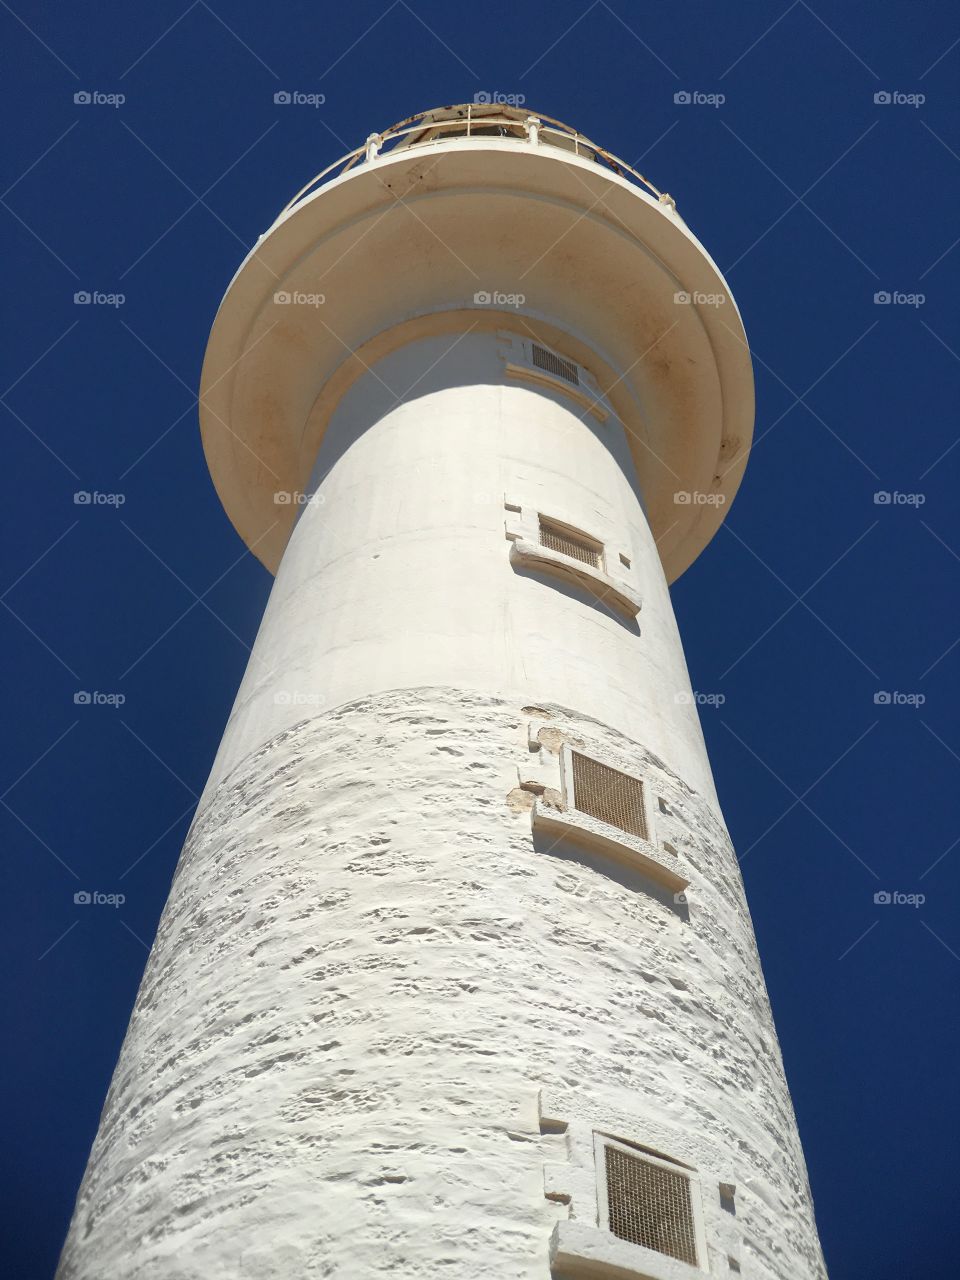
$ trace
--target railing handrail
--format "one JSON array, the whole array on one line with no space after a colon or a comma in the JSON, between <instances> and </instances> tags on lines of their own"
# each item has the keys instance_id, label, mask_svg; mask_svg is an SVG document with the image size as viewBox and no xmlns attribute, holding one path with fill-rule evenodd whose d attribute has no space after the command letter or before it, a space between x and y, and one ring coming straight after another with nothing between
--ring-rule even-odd
<instances>
[{"instance_id":1,"label":"railing handrail","mask_svg":"<svg viewBox=\"0 0 960 1280\"><path fill-rule=\"evenodd\" d=\"M581 148L589 150L594 157L601 157L614 172L621 176L630 176L653 193L661 203L675 204L671 197L661 192L645 177L630 165L581 133L560 121L546 115L509 115L504 112L473 116L473 104L465 104L466 116L441 119L430 118L434 112L424 112L400 122L381 134L372 134L365 144L347 153L329 165L300 189L283 209L279 217L283 217L335 170L345 174L359 162L380 157L389 143L391 152L397 149L397 141L411 134L427 131L466 130L465 137L469 140L473 126L501 125L510 127L517 138L531 146L528 125L535 125L538 138L547 133L572 141L574 154L579 155ZM437 145L443 138L429 137L417 146Z\"/></svg>"}]
</instances>

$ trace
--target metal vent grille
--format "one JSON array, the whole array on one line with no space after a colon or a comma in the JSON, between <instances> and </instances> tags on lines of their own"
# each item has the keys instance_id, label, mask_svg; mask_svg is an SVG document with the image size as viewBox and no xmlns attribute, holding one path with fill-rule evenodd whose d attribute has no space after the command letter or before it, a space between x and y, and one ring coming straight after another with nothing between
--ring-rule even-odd
<instances>
[{"instance_id":1,"label":"metal vent grille","mask_svg":"<svg viewBox=\"0 0 960 1280\"><path fill-rule=\"evenodd\" d=\"M560 357L547 349L537 344L532 344L533 365L551 374L562 378L575 385L580 385L579 370L576 364Z\"/></svg>"},{"instance_id":2,"label":"metal vent grille","mask_svg":"<svg viewBox=\"0 0 960 1280\"><path fill-rule=\"evenodd\" d=\"M574 807L580 811L642 839L648 839L643 800L643 785L641 781L578 753L572 752Z\"/></svg>"},{"instance_id":3,"label":"metal vent grille","mask_svg":"<svg viewBox=\"0 0 960 1280\"><path fill-rule=\"evenodd\" d=\"M689 1177L608 1144L605 1148L605 1162L609 1230L621 1239L654 1250L695 1267L698 1263L696 1241L696 1229Z\"/></svg>"},{"instance_id":4,"label":"metal vent grille","mask_svg":"<svg viewBox=\"0 0 960 1280\"><path fill-rule=\"evenodd\" d=\"M588 539L572 530L541 517L539 523L539 533L541 545L596 568L601 568L601 552L599 546Z\"/></svg>"}]
</instances>

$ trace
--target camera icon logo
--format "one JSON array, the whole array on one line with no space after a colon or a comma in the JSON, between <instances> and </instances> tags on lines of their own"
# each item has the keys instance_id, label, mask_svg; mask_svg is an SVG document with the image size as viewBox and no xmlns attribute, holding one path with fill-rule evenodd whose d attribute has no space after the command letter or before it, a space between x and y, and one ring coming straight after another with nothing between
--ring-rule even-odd
<instances>
[{"instance_id":1,"label":"camera icon logo","mask_svg":"<svg viewBox=\"0 0 960 1280\"><path fill-rule=\"evenodd\" d=\"M477 305L486 305L490 304L492 300L491 295L488 291L481 290L474 293L474 303Z\"/></svg>"},{"instance_id":2,"label":"camera icon logo","mask_svg":"<svg viewBox=\"0 0 960 1280\"><path fill-rule=\"evenodd\" d=\"M73 103L79 105L87 105L91 103L92 99L91 93L88 91L76 91L73 96Z\"/></svg>"},{"instance_id":3,"label":"camera icon logo","mask_svg":"<svg viewBox=\"0 0 960 1280\"><path fill-rule=\"evenodd\" d=\"M674 293L674 303L680 305L689 305L691 302L691 294L686 291L678 291Z\"/></svg>"},{"instance_id":4,"label":"camera icon logo","mask_svg":"<svg viewBox=\"0 0 960 1280\"><path fill-rule=\"evenodd\" d=\"M892 501L892 494L888 491L876 491L873 500L875 505L890 505Z\"/></svg>"},{"instance_id":5,"label":"camera icon logo","mask_svg":"<svg viewBox=\"0 0 960 1280\"><path fill-rule=\"evenodd\" d=\"M276 305L289 305L291 302L291 296L289 292L283 291L274 292L273 300Z\"/></svg>"},{"instance_id":6,"label":"camera icon logo","mask_svg":"<svg viewBox=\"0 0 960 1280\"><path fill-rule=\"evenodd\" d=\"M889 305L892 301L892 296L890 292L886 291L875 292L873 300L875 305Z\"/></svg>"},{"instance_id":7,"label":"camera icon logo","mask_svg":"<svg viewBox=\"0 0 960 1280\"><path fill-rule=\"evenodd\" d=\"M692 100L691 93L688 91L679 91L674 93L673 98L674 103L680 105L690 104Z\"/></svg>"},{"instance_id":8,"label":"camera icon logo","mask_svg":"<svg viewBox=\"0 0 960 1280\"><path fill-rule=\"evenodd\" d=\"M290 505L292 502L292 494L287 491L279 491L274 494L274 505Z\"/></svg>"},{"instance_id":9,"label":"camera icon logo","mask_svg":"<svg viewBox=\"0 0 960 1280\"><path fill-rule=\"evenodd\" d=\"M892 696L890 692L886 691L879 691L874 694L873 699L874 705L890 705L892 702Z\"/></svg>"},{"instance_id":10,"label":"camera icon logo","mask_svg":"<svg viewBox=\"0 0 960 1280\"><path fill-rule=\"evenodd\" d=\"M74 493L73 499L74 505L90 505L92 501L92 494L88 491L78 491Z\"/></svg>"},{"instance_id":11,"label":"camera icon logo","mask_svg":"<svg viewBox=\"0 0 960 1280\"><path fill-rule=\"evenodd\" d=\"M892 94L888 91L879 91L874 93L873 98L874 103L878 105L889 105L892 101Z\"/></svg>"},{"instance_id":12,"label":"camera icon logo","mask_svg":"<svg viewBox=\"0 0 960 1280\"><path fill-rule=\"evenodd\" d=\"M880 905L890 904L892 901L892 894L888 891L876 891L873 896L873 900L875 904Z\"/></svg>"},{"instance_id":13,"label":"camera icon logo","mask_svg":"<svg viewBox=\"0 0 960 1280\"><path fill-rule=\"evenodd\" d=\"M74 903L78 905L90 905L92 898L90 891L78 891L74 893L73 898Z\"/></svg>"},{"instance_id":14,"label":"camera icon logo","mask_svg":"<svg viewBox=\"0 0 960 1280\"><path fill-rule=\"evenodd\" d=\"M480 105L490 104L492 101L492 96L490 92L486 91L477 91L474 96L474 103Z\"/></svg>"},{"instance_id":15,"label":"camera icon logo","mask_svg":"<svg viewBox=\"0 0 960 1280\"><path fill-rule=\"evenodd\" d=\"M679 891L674 893L673 898L674 903L681 906L684 906L688 904L688 899L684 891Z\"/></svg>"},{"instance_id":16,"label":"camera icon logo","mask_svg":"<svg viewBox=\"0 0 960 1280\"><path fill-rule=\"evenodd\" d=\"M86 291L79 291L74 293L73 300L75 305L87 305L92 303L92 296L90 292Z\"/></svg>"},{"instance_id":17,"label":"camera icon logo","mask_svg":"<svg viewBox=\"0 0 960 1280\"><path fill-rule=\"evenodd\" d=\"M92 695L87 691L76 691L73 696L73 701L75 705L90 705L92 701Z\"/></svg>"},{"instance_id":18,"label":"camera icon logo","mask_svg":"<svg viewBox=\"0 0 960 1280\"><path fill-rule=\"evenodd\" d=\"M273 98L274 104L279 105L287 105L291 103L292 100L290 91L278 91L274 93Z\"/></svg>"},{"instance_id":19,"label":"camera icon logo","mask_svg":"<svg viewBox=\"0 0 960 1280\"><path fill-rule=\"evenodd\" d=\"M679 491L674 494L674 503L678 505L690 505L692 500L692 496L690 492L684 491Z\"/></svg>"}]
</instances>

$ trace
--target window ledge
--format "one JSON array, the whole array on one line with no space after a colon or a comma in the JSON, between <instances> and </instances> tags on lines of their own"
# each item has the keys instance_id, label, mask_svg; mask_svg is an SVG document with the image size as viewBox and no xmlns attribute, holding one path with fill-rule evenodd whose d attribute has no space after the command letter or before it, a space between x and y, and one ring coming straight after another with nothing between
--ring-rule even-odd
<instances>
[{"instance_id":1,"label":"window ledge","mask_svg":"<svg viewBox=\"0 0 960 1280\"><path fill-rule=\"evenodd\" d=\"M705 1271L668 1256L621 1239L608 1232L575 1220L556 1223L550 1242L550 1262L552 1274L571 1280L704 1280Z\"/></svg>"},{"instance_id":2,"label":"window ledge","mask_svg":"<svg viewBox=\"0 0 960 1280\"><path fill-rule=\"evenodd\" d=\"M558 810L546 805L538 797L532 809L533 830L555 839L566 838L620 859L676 892L686 889L690 882L683 865L678 857L660 850L650 842L631 835L577 810L571 809Z\"/></svg>"},{"instance_id":3,"label":"window ledge","mask_svg":"<svg viewBox=\"0 0 960 1280\"><path fill-rule=\"evenodd\" d=\"M601 570L580 563L563 554L523 537L517 537L512 540L510 555L511 563L517 566L542 570L572 582L584 588L600 602L609 604L631 619L635 618L642 608L642 598L625 583L617 581Z\"/></svg>"}]
</instances>

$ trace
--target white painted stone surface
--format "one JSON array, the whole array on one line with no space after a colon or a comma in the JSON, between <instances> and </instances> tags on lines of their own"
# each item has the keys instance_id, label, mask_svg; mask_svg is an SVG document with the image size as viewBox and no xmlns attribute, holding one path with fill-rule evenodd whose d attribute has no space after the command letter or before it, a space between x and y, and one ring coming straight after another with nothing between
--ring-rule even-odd
<instances>
[{"instance_id":1,"label":"white painted stone surface","mask_svg":"<svg viewBox=\"0 0 960 1280\"><path fill-rule=\"evenodd\" d=\"M324 439L311 490L279 572L249 667L170 893L111 1089L59 1271L60 1280L226 1280L233 1277L548 1280L552 1239L577 1240L603 1265L622 1266L624 1249L599 1229L589 1143L595 1129L671 1154L736 1187L736 1214L705 1203L710 1274L728 1277L733 1256L754 1280L818 1280L824 1275L802 1156L736 861L721 820L693 704L672 609L618 422L586 420L565 396L507 381L494 334L425 340L387 357L345 397ZM530 755L530 720L542 720L540 769L571 739L645 781L657 797L656 837L679 850L690 879L686 905L618 863L532 835L533 794L517 784ZM505 496L627 549L643 606L637 627L548 579L518 573L509 561Z\"/></svg>"},{"instance_id":2,"label":"white painted stone surface","mask_svg":"<svg viewBox=\"0 0 960 1280\"><path fill-rule=\"evenodd\" d=\"M510 345L487 333L425 339L385 358L346 395L326 433L310 493L283 561L213 774L211 786L265 740L303 716L305 697L322 710L381 689L443 684L527 702L555 700L560 689L568 704L650 745L706 797L716 800L695 706L674 697L691 693L683 655L656 548L644 519L623 430L612 416L602 426L561 393L552 394L506 379L502 354ZM613 610L592 608L547 579L517 574L509 567L505 499L557 517L630 554L633 577L645 599L636 633Z\"/></svg>"}]
</instances>

